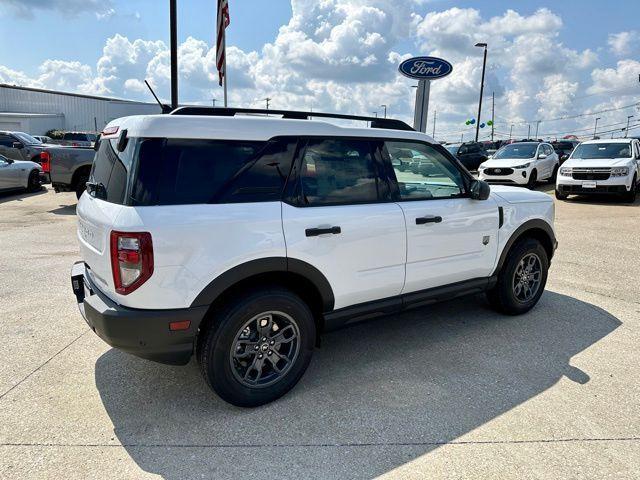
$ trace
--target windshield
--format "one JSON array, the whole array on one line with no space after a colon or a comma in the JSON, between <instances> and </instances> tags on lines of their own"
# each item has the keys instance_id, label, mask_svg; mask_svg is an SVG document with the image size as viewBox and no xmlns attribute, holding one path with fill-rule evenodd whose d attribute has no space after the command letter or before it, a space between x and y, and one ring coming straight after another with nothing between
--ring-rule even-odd
<instances>
[{"instance_id":1,"label":"windshield","mask_svg":"<svg viewBox=\"0 0 640 480\"><path fill-rule=\"evenodd\" d=\"M496 153L493 158L498 159L524 159L533 158L537 149L538 144L524 143L513 143L505 146L499 149Z\"/></svg>"},{"instance_id":2,"label":"windshield","mask_svg":"<svg viewBox=\"0 0 640 480\"><path fill-rule=\"evenodd\" d=\"M451 154L456 155L458 151L459 146L445 146L446 150L448 150Z\"/></svg>"},{"instance_id":3,"label":"windshield","mask_svg":"<svg viewBox=\"0 0 640 480\"><path fill-rule=\"evenodd\" d=\"M13 135L19 139L22 143L30 145L36 144L40 144L43 142L41 142L35 138L30 135L20 132L14 132Z\"/></svg>"},{"instance_id":4,"label":"windshield","mask_svg":"<svg viewBox=\"0 0 640 480\"><path fill-rule=\"evenodd\" d=\"M571 156L572 159L604 159L627 158L631 158L631 149L629 143L598 143L586 144L582 143L576 148Z\"/></svg>"}]
</instances>

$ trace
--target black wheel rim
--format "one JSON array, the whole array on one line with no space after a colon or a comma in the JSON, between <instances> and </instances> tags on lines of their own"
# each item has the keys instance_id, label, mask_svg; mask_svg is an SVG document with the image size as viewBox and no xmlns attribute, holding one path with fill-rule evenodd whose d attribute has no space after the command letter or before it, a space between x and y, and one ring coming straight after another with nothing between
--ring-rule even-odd
<instances>
[{"instance_id":1,"label":"black wheel rim","mask_svg":"<svg viewBox=\"0 0 640 480\"><path fill-rule=\"evenodd\" d=\"M258 388L271 386L283 378L289 371L296 360L300 349L300 335L298 325L292 317L282 312L276 311L268 311L255 316L245 323L236 335L230 351L230 365L234 376L242 385L253 388Z\"/></svg>"},{"instance_id":2,"label":"black wheel rim","mask_svg":"<svg viewBox=\"0 0 640 480\"><path fill-rule=\"evenodd\" d=\"M540 259L535 253L529 253L524 256L517 265L514 273L513 282L513 293L517 301L524 303L530 302L537 294L541 284L542 274L542 267Z\"/></svg>"}]
</instances>

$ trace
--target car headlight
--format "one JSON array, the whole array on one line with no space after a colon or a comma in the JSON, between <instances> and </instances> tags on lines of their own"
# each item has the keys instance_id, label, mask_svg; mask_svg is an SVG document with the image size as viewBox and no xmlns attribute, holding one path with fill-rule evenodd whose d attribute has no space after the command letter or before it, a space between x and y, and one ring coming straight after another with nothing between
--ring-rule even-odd
<instances>
[{"instance_id":1,"label":"car headlight","mask_svg":"<svg viewBox=\"0 0 640 480\"><path fill-rule=\"evenodd\" d=\"M529 167L530 165L530 163L525 163L527 164L524 164L513 167L515 169L524 169Z\"/></svg>"},{"instance_id":2,"label":"car headlight","mask_svg":"<svg viewBox=\"0 0 640 480\"><path fill-rule=\"evenodd\" d=\"M611 171L611 176L616 177L627 176L629 173L629 168L627 167L619 167L617 168L612 168Z\"/></svg>"},{"instance_id":3,"label":"car headlight","mask_svg":"<svg viewBox=\"0 0 640 480\"><path fill-rule=\"evenodd\" d=\"M482 163L478 166L478 170L482 170L486 168L484 163Z\"/></svg>"},{"instance_id":4,"label":"car headlight","mask_svg":"<svg viewBox=\"0 0 640 480\"><path fill-rule=\"evenodd\" d=\"M571 176L572 174L572 168L568 167L561 167L559 170L560 175L563 176Z\"/></svg>"}]
</instances>

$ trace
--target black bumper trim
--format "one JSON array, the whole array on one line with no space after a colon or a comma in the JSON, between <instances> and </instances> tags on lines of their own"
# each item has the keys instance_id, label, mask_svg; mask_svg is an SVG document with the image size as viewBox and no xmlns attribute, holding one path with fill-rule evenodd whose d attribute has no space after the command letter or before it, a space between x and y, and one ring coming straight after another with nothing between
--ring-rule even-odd
<instances>
[{"instance_id":1,"label":"black bumper trim","mask_svg":"<svg viewBox=\"0 0 640 480\"><path fill-rule=\"evenodd\" d=\"M113 347L142 358L169 364L182 365L188 362L193 353L194 343L199 326L207 311L209 306L192 307L184 309L164 310L147 310L127 308L117 304L97 289L84 273L86 268L82 261L73 265L71 274L72 284L81 313L87 323L101 339ZM169 331L169 322L189 320L191 324L188 330L176 331ZM80 286L84 289L84 293L79 292Z\"/></svg>"}]
</instances>

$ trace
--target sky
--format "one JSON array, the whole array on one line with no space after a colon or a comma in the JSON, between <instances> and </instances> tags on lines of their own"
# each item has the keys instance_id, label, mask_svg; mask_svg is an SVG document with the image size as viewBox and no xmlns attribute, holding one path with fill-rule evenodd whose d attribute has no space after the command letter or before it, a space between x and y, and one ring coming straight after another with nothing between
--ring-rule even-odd
<instances>
[{"instance_id":1,"label":"sky","mask_svg":"<svg viewBox=\"0 0 640 480\"><path fill-rule=\"evenodd\" d=\"M491 119L491 96L495 97L495 138L524 137L538 129L538 137L551 139L573 133L582 136L593 135L596 117L600 136L620 135L629 115L633 133L640 136L640 1L542 1L356 0L229 0L231 23L227 31L230 106L262 108L268 96L274 109L306 109L367 115L382 114L384 103L390 116L412 122L416 81L401 76L396 69L402 60L417 55L435 55L453 63L453 74L432 83L428 133L433 133L433 113L437 112L435 138L450 141L471 140L475 127L466 125L466 120L476 119L483 51L473 45L481 41L489 44L482 122ZM0 0L0 83L20 85L130 99L153 101L143 82L147 78L164 101L169 99L168 0ZM215 0L178 0L179 71L180 103L211 104L213 98L223 101L215 67ZM488 138L491 132L485 125L480 137Z\"/></svg>"}]
</instances>

